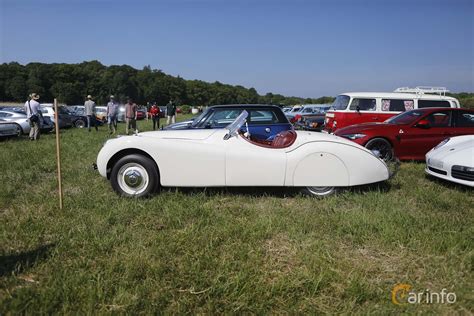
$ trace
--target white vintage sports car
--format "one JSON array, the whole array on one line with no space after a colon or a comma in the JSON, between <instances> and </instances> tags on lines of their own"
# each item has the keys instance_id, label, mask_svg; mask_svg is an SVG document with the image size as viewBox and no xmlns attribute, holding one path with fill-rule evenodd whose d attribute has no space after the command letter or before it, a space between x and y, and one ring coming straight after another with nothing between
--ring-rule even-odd
<instances>
[{"instance_id":1,"label":"white vintage sports car","mask_svg":"<svg viewBox=\"0 0 474 316\"><path fill-rule=\"evenodd\" d=\"M469 186L474 187L474 135L465 135L456 137L448 138L443 141L426 154L426 173L436 177L457 183Z\"/></svg>"},{"instance_id":2,"label":"white vintage sports car","mask_svg":"<svg viewBox=\"0 0 474 316\"><path fill-rule=\"evenodd\" d=\"M380 182L388 179L390 175L387 165L372 152L353 142L337 136L311 132L290 130L281 132L271 141L259 140L244 132L248 113L244 110L226 129L175 130L148 132L112 139L106 142L97 157L97 167L100 174L110 180L114 190L121 195L138 197L145 196L157 191L159 187L213 187L236 186L272 186L301 187L308 195L323 196L333 193L336 187L345 187Z\"/></svg>"}]
</instances>

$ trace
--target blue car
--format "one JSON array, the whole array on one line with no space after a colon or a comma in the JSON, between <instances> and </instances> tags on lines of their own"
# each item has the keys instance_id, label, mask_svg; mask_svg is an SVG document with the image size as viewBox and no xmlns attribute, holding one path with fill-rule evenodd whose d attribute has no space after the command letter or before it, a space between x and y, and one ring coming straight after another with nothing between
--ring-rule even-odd
<instances>
[{"instance_id":1,"label":"blue car","mask_svg":"<svg viewBox=\"0 0 474 316\"><path fill-rule=\"evenodd\" d=\"M280 107L271 105L216 105L209 108L197 117L191 120L169 125L163 128L167 130L174 129L195 129L218 128L223 128L235 120L236 117L245 109L249 114L246 124L242 128L244 132L248 126L249 131L252 136L262 140L271 140L280 132L294 129L285 116Z\"/></svg>"}]
</instances>

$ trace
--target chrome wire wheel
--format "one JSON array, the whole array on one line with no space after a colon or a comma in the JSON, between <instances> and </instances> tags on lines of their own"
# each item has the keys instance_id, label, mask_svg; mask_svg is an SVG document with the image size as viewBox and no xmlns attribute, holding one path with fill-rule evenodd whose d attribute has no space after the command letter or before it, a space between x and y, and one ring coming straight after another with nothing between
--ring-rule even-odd
<instances>
[{"instance_id":1,"label":"chrome wire wheel","mask_svg":"<svg viewBox=\"0 0 474 316\"><path fill-rule=\"evenodd\" d=\"M117 176L117 182L120 187L122 191L129 195L139 195L144 192L147 188L150 180L149 175L145 167L137 163L133 162L130 162L123 165L119 170Z\"/></svg>"}]
</instances>

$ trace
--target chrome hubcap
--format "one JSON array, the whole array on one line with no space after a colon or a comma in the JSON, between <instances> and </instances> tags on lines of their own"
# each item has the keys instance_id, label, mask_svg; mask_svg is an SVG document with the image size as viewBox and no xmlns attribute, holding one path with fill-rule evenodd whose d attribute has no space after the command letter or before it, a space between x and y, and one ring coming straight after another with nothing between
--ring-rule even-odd
<instances>
[{"instance_id":1,"label":"chrome hubcap","mask_svg":"<svg viewBox=\"0 0 474 316\"><path fill-rule=\"evenodd\" d=\"M118 173L118 183L120 187L124 192L128 194L133 195L139 194L145 191L148 185L149 181L149 177L148 173L145 168L141 165L137 163L127 163L121 167Z\"/></svg>"},{"instance_id":2,"label":"chrome hubcap","mask_svg":"<svg viewBox=\"0 0 474 316\"><path fill-rule=\"evenodd\" d=\"M136 170L129 170L131 171L127 171L124 175L124 180L126 184L130 187L136 188L137 187L142 183L143 179L142 175Z\"/></svg>"},{"instance_id":3,"label":"chrome hubcap","mask_svg":"<svg viewBox=\"0 0 474 316\"><path fill-rule=\"evenodd\" d=\"M334 189L334 187L307 187L307 188L312 194L317 195L326 195L331 193Z\"/></svg>"}]
</instances>

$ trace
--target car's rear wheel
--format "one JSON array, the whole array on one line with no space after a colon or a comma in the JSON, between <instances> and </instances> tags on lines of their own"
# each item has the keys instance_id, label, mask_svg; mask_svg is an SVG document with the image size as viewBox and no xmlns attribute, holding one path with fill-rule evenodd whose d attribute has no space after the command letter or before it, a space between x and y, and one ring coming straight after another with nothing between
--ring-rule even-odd
<instances>
[{"instance_id":1,"label":"car's rear wheel","mask_svg":"<svg viewBox=\"0 0 474 316\"><path fill-rule=\"evenodd\" d=\"M302 193L304 193L306 195L318 197L323 197L335 194L336 192L336 188L334 187L329 186L327 187L304 187L306 188L302 189Z\"/></svg>"},{"instance_id":2,"label":"car's rear wheel","mask_svg":"<svg viewBox=\"0 0 474 316\"><path fill-rule=\"evenodd\" d=\"M366 143L365 147L378 155L378 157L385 161L390 161L394 158L394 154L392 146L386 139L382 138L375 138L370 140Z\"/></svg>"},{"instance_id":3,"label":"car's rear wheel","mask_svg":"<svg viewBox=\"0 0 474 316\"><path fill-rule=\"evenodd\" d=\"M134 154L133 155L129 155L122 158L116 162L112 169L110 179L112 187L118 194L128 197L143 197L148 196L157 191L159 184L159 173L154 162L149 158L142 155Z\"/></svg>"},{"instance_id":4,"label":"car's rear wheel","mask_svg":"<svg viewBox=\"0 0 474 316\"><path fill-rule=\"evenodd\" d=\"M86 125L85 121L83 119L80 119L76 120L74 124L76 128L84 128Z\"/></svg>"}]
</instances>

